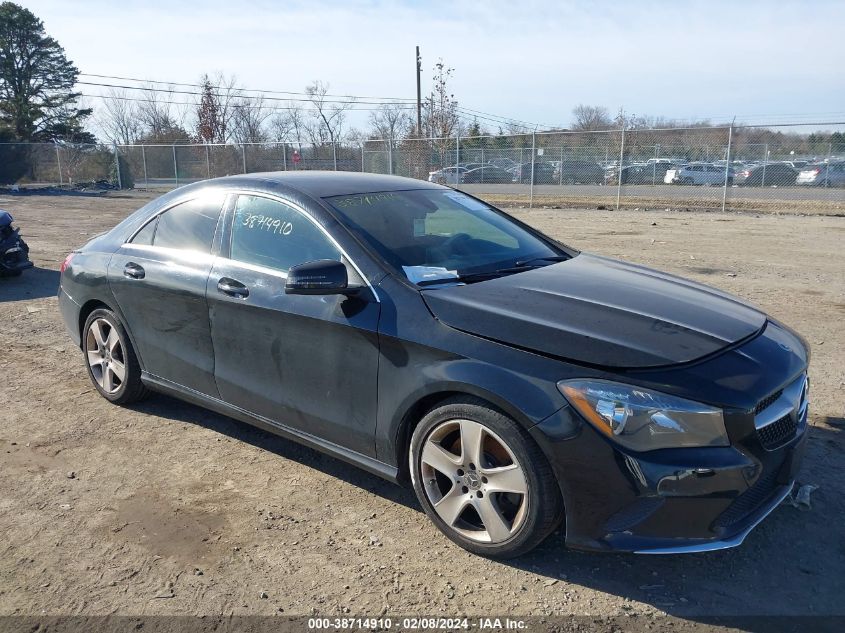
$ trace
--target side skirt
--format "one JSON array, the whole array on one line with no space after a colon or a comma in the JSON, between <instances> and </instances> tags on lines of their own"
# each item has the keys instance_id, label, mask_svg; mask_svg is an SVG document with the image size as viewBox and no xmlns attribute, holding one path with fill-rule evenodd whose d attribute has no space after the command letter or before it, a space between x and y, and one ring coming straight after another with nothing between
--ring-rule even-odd
<instances>
[{"instance_id":1,"label":"side skirt","mask_svg":"<svg viewBox=\"0 0 845 633\"><path fill-rule=\"evenodd\" d=\"M142 371L141 379L143 383L152 390L177 398L249 424L266 431L304 445L361 468L394 483L399 483L399 469L370 457L307 433L254 414L223 401Z\"/></svg>"}]
</instances>

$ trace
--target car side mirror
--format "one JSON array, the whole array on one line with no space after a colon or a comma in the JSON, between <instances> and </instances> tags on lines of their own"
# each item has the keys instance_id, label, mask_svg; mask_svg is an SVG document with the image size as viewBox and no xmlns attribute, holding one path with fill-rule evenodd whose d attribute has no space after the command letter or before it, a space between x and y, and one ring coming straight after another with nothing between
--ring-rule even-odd
<instances>
[{"instance_id":1,"label":"car side mirror","mask_svg":"<svg viewBox=\"0 0 845 633\"><path fill-rule=\"evenodd\" d=\"M360 288L348 286L348 275L346 267L342 262L333 260L318 260L294 266L289 269L285 287L285 294L304 295L330 295L337 294L352 295L357 294Z\"/></svg>"}]
</instances>

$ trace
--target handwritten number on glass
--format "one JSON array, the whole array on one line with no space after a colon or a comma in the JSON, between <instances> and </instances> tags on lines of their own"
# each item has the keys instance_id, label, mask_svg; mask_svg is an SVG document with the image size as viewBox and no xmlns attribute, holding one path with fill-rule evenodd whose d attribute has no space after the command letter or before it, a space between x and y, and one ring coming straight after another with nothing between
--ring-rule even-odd
<instances>
[{"instance_id":1,"label":"handwritten number on glass","mask_svg":"<svg viewBox=\"0 0 845 633\"><path fill-rule=\"evenodd\" d=\"M294 225L290 222L269 216L258 214L246 214L243 218L242 225L250 229L263 230L271 234L285 236L291 235Z\"/></svg>"}]
</instances>

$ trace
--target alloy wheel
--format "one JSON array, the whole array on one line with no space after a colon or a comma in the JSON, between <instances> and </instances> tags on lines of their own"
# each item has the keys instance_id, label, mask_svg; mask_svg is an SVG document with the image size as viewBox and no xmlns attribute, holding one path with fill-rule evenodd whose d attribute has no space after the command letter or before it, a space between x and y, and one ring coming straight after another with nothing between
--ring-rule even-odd
<instances>
[{"instance_id":1,"label":"alloy wheel","mask_svg":"<svg viewBox=\"0 0 845 633\"><path fill-rule=\"evenodd\" d=\"M126 379L126 361L123 347L116 329L110 322L103 318L97 318L90 323L86 336L86 358L94 379L103 391L108 394L114 394L120 389Z\"/></svg>"},{"instance_id":2,"label":"alloy wheel","mask_svg":"<svg viewBox=\"0 0 845 633\"><path fill-rule=\"evenodd\" d=\"M426 495L438 516L453 530L467 538L480 543L495 544L505 542L517 533L527 517L529 490L526 476L514 453L500 437L480 423L464 419L444 421L433 429L423 445L420 457L420 474Z\"/></svg>"}]
</instances>

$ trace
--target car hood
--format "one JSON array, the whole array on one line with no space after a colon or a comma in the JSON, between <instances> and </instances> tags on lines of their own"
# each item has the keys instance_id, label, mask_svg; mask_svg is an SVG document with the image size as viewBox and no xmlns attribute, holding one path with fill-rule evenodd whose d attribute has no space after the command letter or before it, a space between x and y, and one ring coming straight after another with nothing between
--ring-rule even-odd
<instances>
[{"instance_id":1,"label":"car hood","mask_svg":"<svg viewBox=\"0 0 845 633\"><path fill-rule=\"evenodd\" d=\"M426 304L437 319L454 328L503 343L581 363L611 368L646 368L688 362L709 355L759 332L766 324L766 316L755 308L728 294L710 287L641 266L581 252L571 260L478 283L429 289L422 292Z\"/></svg>"}]
</instances>

